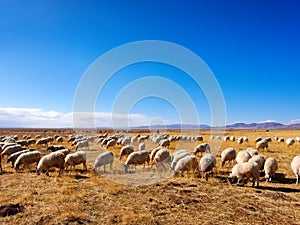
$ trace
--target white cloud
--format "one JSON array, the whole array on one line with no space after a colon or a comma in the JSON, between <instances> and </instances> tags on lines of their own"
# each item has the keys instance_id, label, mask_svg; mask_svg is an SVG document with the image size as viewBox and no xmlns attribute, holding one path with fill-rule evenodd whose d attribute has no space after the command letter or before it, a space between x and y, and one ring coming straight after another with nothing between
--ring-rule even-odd
<instances>
[{"instance_id":1,"label":"white cloud","mask_svg":"<svg viewBox=\"0 0 300 225\"><path fill-rule=\"evenodd\" d=\"M294 119L292 120L291 120L287 123L290 124L295 124L300 123L300 119Z\"/></svg>"},{"instance_id":2,"label":"white cloud","mask_svg":"<svg viewBox=\"0 0 300 225\"><path fill-rule=\"evenodd\" d=\"M48 111L38 108L0 108L0 127L29 127L27 128L35 127L56 128L73 127L73 114L75 117L74 123L76 127L93 127L95 122L96 127L116 127L114 128L123 127L148 126L153 122L154 118L148 117L142 114L115 114L103 112L99 112L91 113L87 112L73 113L63 113L55 111ZM167 122L161 119L161 122L165 124Z\"/></svg>"}]
</instances>

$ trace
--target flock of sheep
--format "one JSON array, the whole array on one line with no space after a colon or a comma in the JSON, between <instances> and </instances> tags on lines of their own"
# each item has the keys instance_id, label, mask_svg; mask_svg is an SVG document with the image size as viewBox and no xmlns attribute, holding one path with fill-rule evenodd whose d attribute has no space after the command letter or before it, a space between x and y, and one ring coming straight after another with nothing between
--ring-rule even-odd
<instances>
[{"instance_id":1,"label":"flock of sheep","mask_svg":"<svg viewBox=\"0 0 300 225\"><path fill-rule=\"evenodd\" d=\"M53 145L53 143L62 144L64 138L58 135L51 137L43 138L39 136L32 138L28 136L23 136L23 140L19 140L19 136L4 136L0 138L0 172L2 172L2 161L7 160L17 172L21 166L25 166L36 163L36 171L38 175L43 171L49 176L49 169L54 168L59 168L59 174L70 167L74 169L76 165L82 164L84 169L86 170L87 153L81 149L85 148L89 149L90 144L97 140L96 144L102 148L107 148L104 152L100 153L95 160L93 167L93 171L98 171L100 167L106 172L105 166L110 164L110 170L116 158L122 162L123 158L127 158L122 165L124 169L124 173L128 173L131 165L135 167L138 165L150 166L156 165L156 169L172 170L175 177L179 172L183 176L185 172L191 172L195 174L202 175L207 181L209 176L213 176L213 171L217 164L217 160L215 155L211 153L211 146L207 143L203 143L203 136L190 137L186 136L169 136L168 134L158 135L159 134L146 135L126 136L120 133L110 135L106 133L95 136L77 135L69 135L67 142L74 146L74 151L73 153L62 145ZM227 163L233 166L228 178L231 181L237 178L237 185L244 185L245 180L252 179L252 186L259 185L260 171L264 171L265 175L266 181L270 181L278 168L278 160L272 157L266 158L258 151L268 149L268 144L273 138L256 138L256 149L250 148L238 152L233 148L228 148L222 151L220 164L222 167ZM176 141L190 141L195 143L202 142L195 147L193 151L185 149L176 150L171 155L170 144ZM295 156L291 163L291 168L296 176L296 185L299 181L300 171L300 156ZM233 136L224 136L222 141L235 141L239 144L249 141L246 136L236 138ZM145 139L152 142L158 146L150 151L146 150ZM121 148L118 156L109 150L117 146ZM290 138L286 140L287 147L295 144L295 139ZM40 147L44 147L51 153L41 153ZM283 138L275 137L274 140L280 142L284 142ZM210 139L218 139L222 140L221 136L211 136ZM134 143L138 145L138 150L134 151ZM36 146L35 150L27 150L31 146ZM300 137L296 137L296 141L300 143ZM197 159L201 154L201 160ZM236 161L235 165L232 164Z\"/></svg>"}]
</instances>

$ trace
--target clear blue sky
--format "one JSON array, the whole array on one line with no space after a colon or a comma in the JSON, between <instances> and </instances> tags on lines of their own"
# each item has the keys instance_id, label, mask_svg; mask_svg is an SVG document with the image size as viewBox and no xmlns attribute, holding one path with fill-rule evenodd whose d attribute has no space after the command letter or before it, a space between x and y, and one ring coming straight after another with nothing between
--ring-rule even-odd
<instances>
[{"instance_id":1,"label":"clear blue sky","mask_svg":"<svg viewBox=\"0 0 300 225\"><path fill-rule=\"evenodd\" d=\"M70 119L75 91L80 80L89 65L100 56L109 50L125 43L142 40L162 40L176 43L190 49L203 59L213 72L221 87L224 95L227 113L227 123L242 122L255 122L273 120L285 123L300 121L299 87L300 77L300 1L267 1L218 0L194 1L59 1L55 0L33 1L0 0L0 74L1 78L0 99L0 126L59 126L59 121ZM142 65L125 68L112 78L99 96L96 108L97 112L109 113L116 95L127 84L141 77L157 75L173 80L186 90L193 100L199 112L200 123L210 124L210 109L203 93L180 71L165 65L147 63ZM131 113L143 115L148 118L161 118L170 123L177 123L179 118L174 107L164 100L156 98L146 98L133 106ZM26 119L19 119L26 114ZM34 123L33 119L40 120Z\"/></svg>"}]
</instances>

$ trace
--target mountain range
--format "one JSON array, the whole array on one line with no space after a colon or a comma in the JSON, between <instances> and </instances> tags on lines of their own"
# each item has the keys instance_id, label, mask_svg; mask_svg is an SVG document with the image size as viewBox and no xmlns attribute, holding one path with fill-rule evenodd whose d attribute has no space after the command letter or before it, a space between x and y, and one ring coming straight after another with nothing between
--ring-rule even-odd
<instances>
[{"instance_id":1,"label":"mountain range","mask_svg":"<svg viewBox=\"0 0 300 225\"><path fill-rule=\"evenodd\" d=\"M155 125L151 126L150 129L219 129L248 129L266 130L273 129L300 129L300 123L292 124L288 124L288 125L276 122L263 122L259 123L236 123L229 125L225 127L212 127L208 125L204 124L197 125L187 124L181 124L161 125ZM140 126L134 128L141 129L149 129L150 128L148 126Z\"/></svg>"}]
</instances>

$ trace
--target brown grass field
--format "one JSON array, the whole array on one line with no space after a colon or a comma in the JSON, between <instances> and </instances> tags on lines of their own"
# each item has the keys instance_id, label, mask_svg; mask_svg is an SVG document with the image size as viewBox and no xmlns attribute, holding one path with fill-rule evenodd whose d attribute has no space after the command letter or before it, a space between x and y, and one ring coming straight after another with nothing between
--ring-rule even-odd
<instances>
[{"instance_id":1,"label":"brown grass field","mask_svg":"<svg viewBox=\"0 0 300 225\"><path fill-rule=\"evenodd\" d=\"M217 153L217 167L215 171L215 176L207 181L192 174L167 178L169 174L160 174L156 168L138 166L137 170L131 169L132 173L127 175L123 172L120 161L116 157L112 172L107 165L107 173L96 174L91 168L95 156L106 149L96 146L96 141L90 145L88 152L88 171L83 171L81 165L77 166L75 171L67 171L58 177L58 170L51 171L49 177L44 174L38 176L35 172L35 164L28 168L22 168L18 173L6 163L6 159L2 159L3 172L0 176L0 205L14 204L18 203L25 207L22 211L12 216L0 217L0 224L110 224L275 224L300 224L300 185L295 185L295 176L290 167L290 163L293 157L300 154L300 143L296 142L293 146L287 147L285 143L271 142L267 151L260 151L266 158L270 156L276 157L279 161L279 168L274 179L271 183L265 182L263 174L260 176L260 188L251 188L251 181L243 187L228 183L227 178L232 166L220 167L220 151L228 147L234 147L237 151L251 147L255 147L255 140L258 136L265 137L272 137L276 136L285 138L300 136L300 130L271 130L267 132L263 130L227 130L226 135L245 136L249 137L249 142L240 145L236 142L215 140L210 142L214 153L216 145L221 144L221 148ZM67 143L67 136L73 132L72 130L12 129L0 129L0 136L16 134L20 137L26 134L33 137L38 134L45 136L58 134L64 137L63 145L74 151L74 147ZM171 143L170 150L185 148L192 151L198 143L193 142ZM200 130L202 131L189 131L190 135L202 135L205 142L209 142L210 131ZM149 140L145 142L148 150L156 147ZM116 147L111 150L117 157L121 147ZM180 131L168 131L170 135L176 134ZM40 148L41 152L46 154L45 148ZM144 133L147 131L135 131Z\"/></svg>"}]
</instances>

